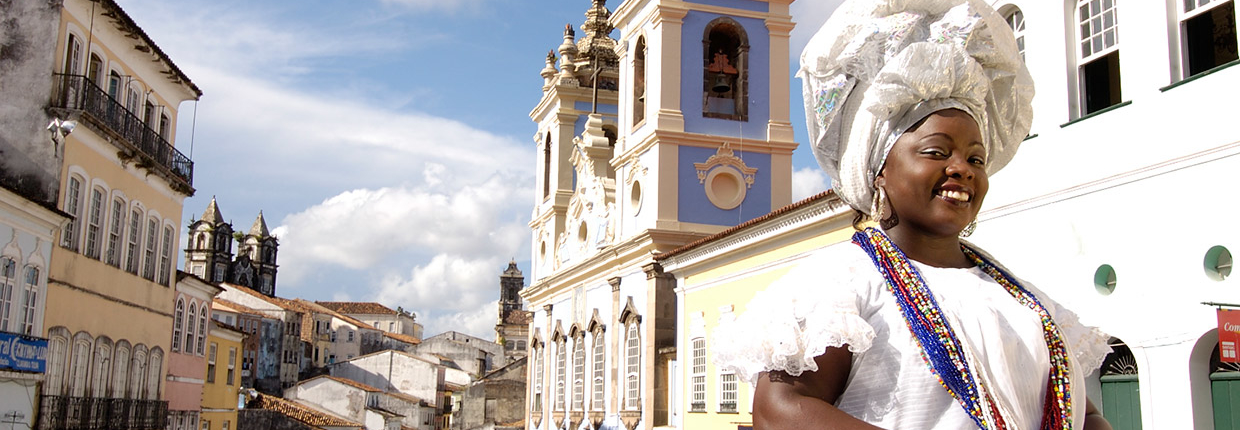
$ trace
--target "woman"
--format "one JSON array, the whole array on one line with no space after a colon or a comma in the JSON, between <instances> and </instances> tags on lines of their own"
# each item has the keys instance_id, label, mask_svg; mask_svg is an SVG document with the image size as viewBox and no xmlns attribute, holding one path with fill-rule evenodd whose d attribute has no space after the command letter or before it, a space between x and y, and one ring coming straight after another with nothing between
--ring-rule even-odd
<instances>
[{"instance_id":1,"label":"woman","mask_svg":"<svg viewBox=\"0 0 1240 430\"><path fill-rule=\"evenodd\" d=\"M747 306L746 313L715 340L716 362L755 383L754 425L764 429L1110 429L1085 396L1084 377L1098 367L1108 350L1103 333L1080 325L1075 315L1011 274L986 253L959 238L971 229L988 190L988 176L1008 162L1029 130L1033 89L1010 30L989 5L977 0L860 0L845 2L808 45L801 59L809 129L818 161L831 176L836 193L859 213L880 224L857 232L852 242L831 246L813 254Z\"/></svg>"}]
</instances>

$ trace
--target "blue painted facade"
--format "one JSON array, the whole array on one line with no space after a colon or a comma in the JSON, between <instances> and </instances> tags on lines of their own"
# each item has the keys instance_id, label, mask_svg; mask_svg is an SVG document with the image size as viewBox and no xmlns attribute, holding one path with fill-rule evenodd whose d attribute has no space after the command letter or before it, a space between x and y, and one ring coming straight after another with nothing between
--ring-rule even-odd
<instances>
[{"instance_id":1,"label":"blue painted facade","mask_svg":"<svg viewBox=\"0 0 1240 430\"><path fill-rule=\"evenodd\" d=\"M48 343L46 339L4 332L0 332L0 369L39 373L43 373L45 369Z\"/></svg>"},{"instance_id":2,"label":"blue painted facade","mask_svg":"<svg viewBox=\"0 0 1240 430\"><path fill-rule=\"evenodd\" d=\"M716 225L736 225L771 212L771 156L767 154L741 151L733 147L734 155L741 158L747 166L757 168L754 184L747 190L745 199L739 206L730 210L720 209L710 202L706 194L704 185L699 181L694 163L701 163L717 153L717 149L682 146L678 148L678 221L685 222ZM714 168L729 168L724 165Z\"/></svg>"},{"instance_id":3,"label":"blue painted facade","mask_svg":"<svg viewBox=\"0 0 1240 430\"><path fill-rule=\"evenodd\" d=\"M704 77L703 51L706 25L715 19L726 15L689 11L683 21L682 51L681 106L687 132L756 139L765 139L770 115L770 79L769 34L764 21L758 19L727 16L740 24L746 32L750 48L748 56L748 121L740 121L703 117L703 106L702 81ZM745 2L745 0L713 0L711 4L716 3Z\"/></svg>"},{"instance_id":4,"label":"blue painted facade","mask_svg":"<svg viewBox=\"0 0 1240 430\"><path fill-rule=\"evenodd\" d=\"M750 0L686 0L687 3L699 4L724 7L730 8L764 13L769 11L769 3Z\"/></svg>"}]
</instances>

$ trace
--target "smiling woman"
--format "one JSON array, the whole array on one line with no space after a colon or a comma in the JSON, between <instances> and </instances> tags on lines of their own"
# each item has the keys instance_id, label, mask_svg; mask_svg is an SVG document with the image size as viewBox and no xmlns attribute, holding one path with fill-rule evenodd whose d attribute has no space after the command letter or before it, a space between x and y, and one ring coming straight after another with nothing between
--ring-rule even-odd
<instances>
[{"instance_id":1,"label":"smiling woman","mask_svg":"<svg viewBox=\"0 0 1240 430\"><path fill-rule=\"evenodd\" d=\"M1107 351L1105 334L1080 324L1076 315L1015 276L984 251L960 238L972 228L989 188L989 176L1009 162L1030 127L1033 87L1010 28L983 0L929 0L917 1L849 0L844 3L806 47L799 76L803 79L809 132L818 161L832 178L835 192L859 214L853 241L818 249L749 304L744 315L715 333L727 333L714 341L717 363L754 383L754 427L765 429L1106 429L1110 427L1086 397L1084 369L1096 369Z\"/></svg>"}]
</instances>

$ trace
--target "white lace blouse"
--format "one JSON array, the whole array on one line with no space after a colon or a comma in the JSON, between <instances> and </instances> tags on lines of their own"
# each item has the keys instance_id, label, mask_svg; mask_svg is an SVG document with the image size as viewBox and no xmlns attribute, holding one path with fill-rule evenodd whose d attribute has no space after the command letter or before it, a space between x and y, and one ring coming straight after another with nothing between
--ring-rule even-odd
<instances>
[{"instance_id":1,"label":"white lace blouse","mask_svg":"<svg viewBox=\"0 0 1240 430\"><path fill-rule=\"evenodd\" d=\"M854 357L846 388L835 405L848 414L885 429L971 429L977 426L928 368L892 294L887 289L883 278L860 246L847 242L824 248L801 260L791 272L754 297L737 320L721 325L713 342L714 359L724 372L733 371L753 384L761 371L780 370L795 375L818 369L813 359L827 348L847 345ZM937 268L914 262L962 344L975 375L988 388L1011 429L1039 429L1050 364L1039 317L1021 304L980 269ZM1076 315L1024 281L1021 285L1035 294L1056 321L1069 348L1075 429L1083 426L1085 405L1085 376L1098 367L1109 350L1106 336L1096 328L1081 326Z\"/></svg>"}]
</instances>

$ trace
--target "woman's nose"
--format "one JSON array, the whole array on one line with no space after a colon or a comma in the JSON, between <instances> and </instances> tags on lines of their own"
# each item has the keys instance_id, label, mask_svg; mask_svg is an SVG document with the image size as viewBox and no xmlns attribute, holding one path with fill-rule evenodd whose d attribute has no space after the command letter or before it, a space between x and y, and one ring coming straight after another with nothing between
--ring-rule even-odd
<instances>
[{"instance_id":1,"label":"woman's nose","mask_svg":"<svg viewBox=\"0 0 1240 430\"><path fill-rule=\"evenodd\" d=\"M967 179L973 179L974 174L967 160L959 157L951 157L948 161L946 168L946 173L949 177Z\"/></svg>"}]
</instances>

